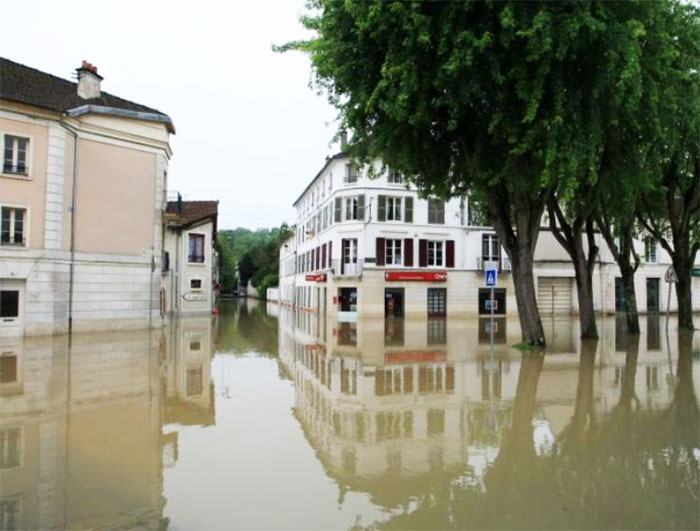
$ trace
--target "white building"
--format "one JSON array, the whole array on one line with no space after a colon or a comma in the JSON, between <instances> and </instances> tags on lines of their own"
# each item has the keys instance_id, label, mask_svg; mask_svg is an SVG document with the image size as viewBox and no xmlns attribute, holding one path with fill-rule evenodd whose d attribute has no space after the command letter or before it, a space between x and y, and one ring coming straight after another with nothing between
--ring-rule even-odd
<instances>
[{"instance_id":1,"label":"white building","mask_svg":"<svg viewBox=\"0 0 700 531\"><path fill-rule=\"evenodd\" d=\"M367 169L357 170L343 152L328 159L294 204L297 214L295 234L280 249L280 301L300 308L339 314L339 319L354 319L357 313L370 316L461 315L490 313L488 291L484 285L484 269L498 268L500 275L496 296L495 314L517 314L509 261L492 227L484 225L482 215L470 206L466 196L445 201L420 197L415 187L405 184L399 174L388 172L375 179L369 179ZM545 225L541 232L535 257L535 279L541 313L576 313L578 307L573 267L570 258ZM636 275L638 309L642 312L665 310L667 291L664 274L671 262L669 256L652 239L638 244L643 263ZM595 309L612 312L623 307L624 299L617 266L603 239L598 235L600 254L594 275L593 285ZM694 306L700 310L700 277L694 280ZM675 293L671 294L671 311L676 309ZM381 163L376 161L375 170L381 170Z\"/></svg>"},{"instance_id":2,"label":"white building","mask_svg":"<svg viewBox=\"0 0 700 531\"><path fill-rule=\"evenodd\" d=\"M215 248L217 229L218 201L182 201L178 194L178 200L168 202L164 217L165 231L164 235L163 288L161 303L164 313L178 314L185 313L199 313L210 314L214 311L215 298L218 291L218 255Z\"/></svg>"}]
</instances>

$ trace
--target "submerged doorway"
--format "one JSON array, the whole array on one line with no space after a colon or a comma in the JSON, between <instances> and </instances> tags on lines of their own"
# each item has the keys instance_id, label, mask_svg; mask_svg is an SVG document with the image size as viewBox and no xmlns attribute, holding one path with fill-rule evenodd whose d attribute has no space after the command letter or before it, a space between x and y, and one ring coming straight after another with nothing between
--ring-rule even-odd
<instances>
[{"instance_id":1,"label":"submerged doorway","mask_svg":"<svg viewBox=\"0 0 700 531\"><path fill-rule=\"evenodd\" d=\"M660 299L659 278L646 278L646 296L647 312L658 312L660 305L659 303Z\"/></svg>"},{"instance_id":2,"label":"submerged doorway","mask_svg":"<svg viewBox=\"0 0 700 531\"><path fill-rule=\"evenodd\" d=\"M339 311L344 312L357 312L357 288L339 288L339 295L338 299L339 305Z\"/></svg>"},{"instance_id":3,"label":"submerged doorway","mask_svg":"<svg viewBox=\"0 0 700 531\"><path fill-rule=\"evenodd\" d=\"M403 317L404 313L404 288L385 288L385 317Z\"/></svg>"}]
</instances>

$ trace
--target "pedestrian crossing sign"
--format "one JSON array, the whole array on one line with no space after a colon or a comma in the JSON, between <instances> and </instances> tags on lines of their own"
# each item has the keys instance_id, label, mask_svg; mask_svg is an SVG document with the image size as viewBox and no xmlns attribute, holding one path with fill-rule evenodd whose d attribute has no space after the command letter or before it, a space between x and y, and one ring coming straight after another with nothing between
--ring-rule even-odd
<instances>
[{"instance_id":1,"label":"pedestrian crossing sign","mask_svg":"<svg viewBox=\"0 0 700 531\"><path fill-rule=\"evenodd\" d=\"M486 287L497 287L498 273L497 269L487 269L485 273L485 283Z\"/></svg>"}]
</instances>

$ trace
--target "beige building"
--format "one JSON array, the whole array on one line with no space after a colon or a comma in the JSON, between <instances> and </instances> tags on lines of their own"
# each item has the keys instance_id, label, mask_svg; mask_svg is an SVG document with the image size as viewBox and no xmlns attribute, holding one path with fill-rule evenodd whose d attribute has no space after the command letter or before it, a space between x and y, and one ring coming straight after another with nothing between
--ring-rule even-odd
<instances>
[{"instance_id":1,"label":"beige building","mask_svg":"<svg viewBox=\"0 0 700 531\"><path fill-rule=\"evenodd\" d=\"M218 291L218 255L215 248L217 229L218 201L183 201L178 193L177 200L168 202L164 218L165 229L164 236L163 290L164 298L162 302L164 311L173 314L210 314L214 311L215 298Z\"/></svg>"},{"instance_id":2,"label":"beige building","mask_svg":"<svg viewBox=\"0 0 700 531\"><path fill-rule=\"evenodd\" d=\"M76 331L134 328L162 324L158 305L162 277L155 272L162 262L162 223L169 160L172 154L169 141L175 131L172 120L163 112L102 92L98 69L85 61L77 71L77 84L3 58L0 62L0 138L3 148L3 163L0 175L0 206L3 218L0 245L0 336L46 334Z\"/></svg>"}]
</instances>

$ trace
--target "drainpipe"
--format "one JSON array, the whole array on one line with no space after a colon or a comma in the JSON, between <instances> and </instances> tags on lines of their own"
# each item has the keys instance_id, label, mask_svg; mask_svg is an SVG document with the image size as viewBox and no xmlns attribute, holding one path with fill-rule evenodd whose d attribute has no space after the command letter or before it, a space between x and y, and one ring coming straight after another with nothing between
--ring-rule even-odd
<instances>
[{"instance_id":1,"label":"drainpipe","mask_svg":"<svg viewBox=\"0 0 700 531\"><path fill-rule=\"evenodd\" d=\"M78 161L78 136L77 131L63 122L63 118L60 118L58 123L62 127L74 137L73 162L71 202L70 210L71 214L70 239L70 254L69 277L68 323L68 333L72 334L73 312L74 286L75 258L75 218L77 191Z\"/></svg>"}]
</instances>

